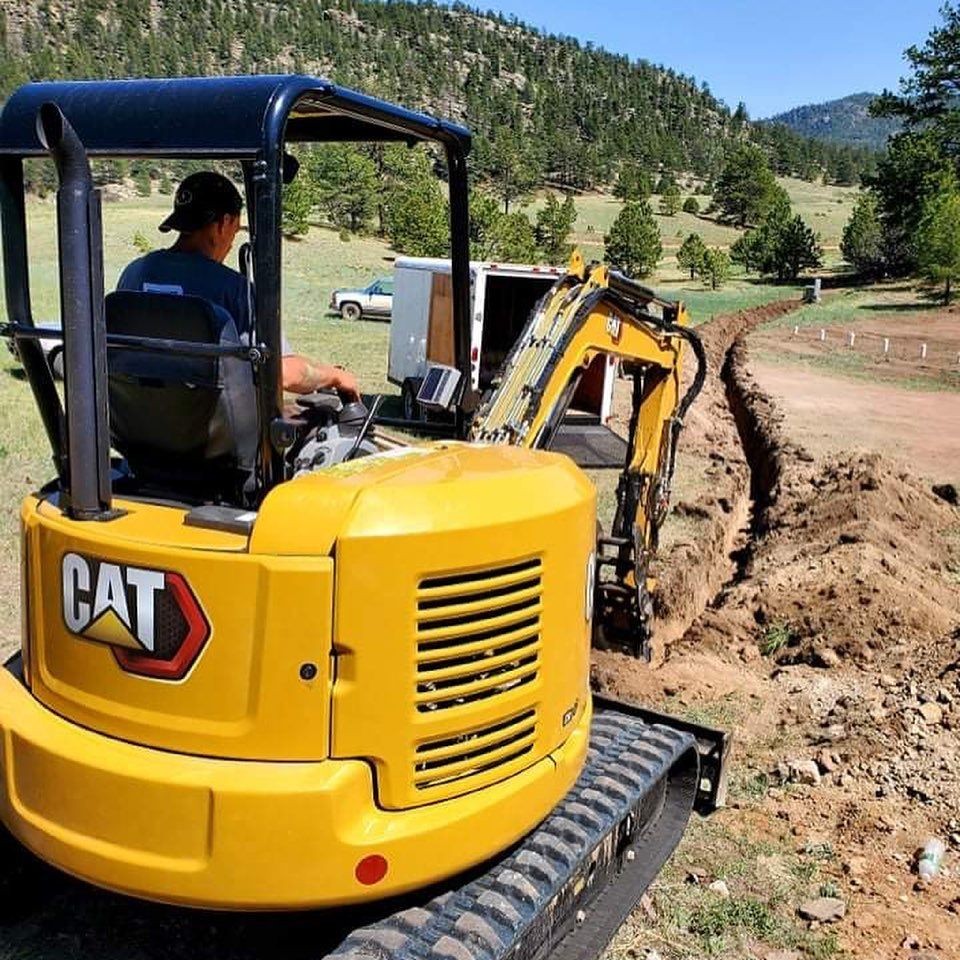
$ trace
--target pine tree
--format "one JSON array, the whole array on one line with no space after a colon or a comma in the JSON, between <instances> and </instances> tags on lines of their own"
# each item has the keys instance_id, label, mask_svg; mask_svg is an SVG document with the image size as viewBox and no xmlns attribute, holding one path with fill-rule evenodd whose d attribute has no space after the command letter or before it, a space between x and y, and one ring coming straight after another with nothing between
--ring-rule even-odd
<instances>
[{"instance_id":1,"label":"pine tree","mask_svg":"<svg viewBox=\"0 0 960 960\"><path fill-rule=\"evenodd\" d=\"M952 297L952 283L960 278L960 193L955 180L944 189L930 197L925 202L916 237L919 268L924 276L932 282L944 282L944 303L949 304Z\"/></svg>"},{"instance_id":2,"label":"pine tree","mask_svg":"<svg viewBox=\"0 0 960 960\"><path fill-rule=\"evenodd\" d=\"M861 273L872 276L881 276L884 268L883 245L883 234L878 214L876 197L872 193L864 192L859 195L850 218L843 231L840 248L845 260Z\"/></svg>"},{"instance_id":3,"label":"pine tree","mask_svg":"<svg viewBox=\"0 0 960 960\"><path fill-rule=\"evenodd\" d=\"M297 176L292 182L284 187L282 201L282 214L281 229L284 236L291 238L303 236L309 232L309 217L315 205L315 190L313 185L306 176Z\"/></svg>"},{"instance_id":4,"label":"pine tree","mask_svg":"<svg viewBox=\"0 0 960 960\"><path fill-rule=\"evenodd\" d=\"M742 265L746 272L759 271L761 262L763 261L762 238L759 230L752 230L740 236L731 246L730 251L731 260Z\"/></svg>"},{"instance_id":5,"label":"pine tree","mask_svg":"<svg viewBox=\"0 0 960 960\"><path fill-rule=\"evenodd\" d=\"M885 155L879 160L875 175L867 180L867 186L877 199L877 211L883 234L883 258L887 270L894 274L911 273L917 267L916 233L926 200L937 193L952 174L952 162L944 156L930 131L905 133L890 139Z\"/></svg>"},{"instance_id":6,"label":"pine tree","mask_svg":"<svg viewBox=\"0 0 960 960\"><path fill-rule=\"evenodd\" d=\"M149 171L145 166L138 166L133 173L133 178L136 191L138 196L145 197L150 197L152 190L152 186Z\"/></svg>"},{"instance_id":7,"label":"pine tree","mask_svg":"<svg viewBox=\"0 0 960 960\"><path fill-rule=\"evenodd\" d=\"M822 250L817 235L803 220L799 214L785 223L779 232L772 254L773 259L770 272L776 274L779 280L795 280L803 269L822 266Z\"/></svg>"},{"instance_id":8,"label":"pine tree","mask_svg":"<svg viewBox=\"0 0 960 960\"><path fill-rule=\"evenodd\" d=\"M614 195L623 201L647 199L652 192L652 183L648 174L637 162L628 160L623 163L619 171L613 190Z\"/></svg>"},{"instance_id":9,"label":"pine tree","mask_svg":"<svg viewBox=\"0 0 960 960\"><path fill-rule=\"evenodd\" d=\"M494 188L502 199L504 206L504 213L509 213L510 205L527 197L540 180L540 167L533 150L508 128L499 133L491 148L488 173Z\"/></svg>"},{"instance_id":10,"label":"pine tree","mask_svg":"<svg viewBox=\"0 0 960 960\"><path fill-rule=\"evenodd\" d=\"M707 252L707 247L698 233L690 233L677 252L677 262L680 269L689 270L690 280L694 279L695 275L702 270L704 257Z\"/></svg>"},{"instance_id":11,"label":"pine tree","mask_svg":"<svg viewBox=\"0 0 960 960\"><path fill-rule=\"evenodd\" d=\"M742 227L758 223L769 206L777 188L774 177L766 158L760 148L752 144L742 144L731 153L715 185L713 200L720 212L721 219L734 223Z\"/></svg>"},{"instance_id":12,"label":"pine tree","mask_svg":"<svg viewBox=\"0 0 960 960\"><path fill-rule=\"evenodd\" d=\"M386 228L393 247L397 252L411 256L434 257L449 257L449 219L448 208L437 181L421 178L397 187L390 195L386 210Z\"/></svg>"},{"instance_id":13,"label":"pine tree","mask_svg":"<svg viewBox=\"0 0 960 960\"><path fill-rule=\"evenodd\" d=\"M309 153L305 167L297 178L305 177L313 185L317 205L326 212L333 226L356 233L365 231L376 210L377 199L381 186L372 159L350 144L329 144Z\"/></svg>"},{"instance_id":14,"label":"pine tree","mask_svg":"<svg viewBox=\"0 0 960 960\"><path fill-rule=\"evenodd\" d=\"M538 212L536 218L535 233L536 243L542 251L545 261L554 265L566 264L572 248L567 241L577 216L575 204L572 196L568 194L562 204L552 192L547 195L544 205Z\"/></svg>"},{"instance_id":15,"label":"pine tree","mask_svg":"<svg viewBox=\"0 0 960 960\"><path fill-rule=\"evenodd\" d=\"M496 221L491 252L492 259L503 261L521 263L529 263L537 261L537 247L534 234L534 228L526 214L521 211L514 211L508 214L501 214Z\"/></svg>"},{"instance_id":16,"label":"pine tree","mask_svg":"<svg viewBox=\"0 0 960 960\"><path fill-rule=\"evenodd\" d=\"M494 258L495 237L499 218L503 216L497 198L485 190L476 189L471 192L469 202L469 233L471 258L478 260L489 260Z\"/></svg>"},{"instance_id":17,"label":"pine tree","mask_svg":"<svg viewBox=\"0 0 960 960\"><path fill-rule=\"evenodd\" d=\"M655 268L662 253L662 245L658 228L649 205L646 201L632 201L625 204L611 226L610 231L604 238L605 256L609 263L631 277L640 278L648 276Z\"/></svg>"},{"instance_id":18,"label":"pine tree","mask_svg":"<svg viewBox=\"0 0 960 960\"><path fill-rule=\"evenodd\" d=\"M673 217L679 212L681 205L681 194L679 186L673 181L661 195L660 202L660 213L664 216Z\"/></svg>"},{"instance_id":19,"label":"pine tree","mask_svg":"<svg viewBox=\"0 0 960 960\"><path fill-rule=\"evenodd\" d=\"M714 291L719 288L729 279L731 264L731 258L725 251L719 248L714 248L705 251L702 261L701 272L704 279Z\"/></svg>"}]
</instances>

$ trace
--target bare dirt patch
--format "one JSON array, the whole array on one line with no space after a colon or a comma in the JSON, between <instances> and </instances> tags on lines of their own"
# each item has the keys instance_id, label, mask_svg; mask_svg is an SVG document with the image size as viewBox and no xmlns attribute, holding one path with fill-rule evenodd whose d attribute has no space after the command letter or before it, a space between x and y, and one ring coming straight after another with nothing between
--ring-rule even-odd
<instances>
[{"instance_id":1,"label":"bare dirt patch","mask_svg":"<svg viewBox=\"0 0 960 960\"><path fill-rule=\"evenodd\" d=\"M904 389L892 384L873 384L849 380L792 366L755 362L750 365L761 388L773 398L784 415L786 434L801 439L804 446L817 457L838 454L860 448L879 452L902 464L914 474L942 482L960 480L960 394L944 392L931 393Z\"/></svg>"},{"instance_id":2,"label":"bare dirt patch","mask_svg":"<svg viewBox=\"0 0 960 960\"><path fill-rule=\"evenodd\" d=\"M820 371L925 390L960 391L960 310L957 306L935 310L917 310L907 306L887 313L881 304L869 307L879 311L867 319L844 316L842 310L828 300L822 321L814 314L806 313L795 334L791 324L783 323L760 329L749 338L753 355L767 364L797 365L811 372Z\"/></svg>"}]
</instances>

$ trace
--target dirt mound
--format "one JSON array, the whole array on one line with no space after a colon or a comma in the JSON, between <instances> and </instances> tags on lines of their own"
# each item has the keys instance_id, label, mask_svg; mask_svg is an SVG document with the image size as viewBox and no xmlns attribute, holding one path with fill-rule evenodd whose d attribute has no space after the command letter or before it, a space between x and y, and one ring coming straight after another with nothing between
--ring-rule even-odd
<instances>
[{"instance_id":1,"label":"dirt mound","mask_svg":"<svg viewBox=\"0 0 960 960\"><path fill-rule=\"evenodd\" d=\"M827 650L860 663L889 659L904 643L917 650L941 643L960 622L960 536L950 537L949 531L960 533L960 512L915 478L875 453L855 453L818 463L784 435L781 417L774 403L757 387L747 368L747 351L741 339L729 352L727 371L728 392L750 466L755 541L739 589L731 590L723 605L740 631L752 620L764 646L782 662L834 662Z\"/></svg>"},{"instance_id":2,"label":"dirt mound","mask_svg":"<svg viewBox=\"0 0 960 960\"><path fill-rule=\"evenodd\" d=\"M960 742L960 507L878 454L853 452L817 460L787 435L778 407L751 378L742 333L791 307L786 304L716 320L701 329L712 369L703 395L692 411L681 444L676 503L656 567L660 581L654 642L663 654L649 669L617 654L594 654L593 685L601 691L735 731L731 808L721 821L730 835L766 838L821 862L827 883L809 892L837 889L853 916L840 930L841 941L854 957L887 958L905 942L931 948L933 956L959 956L960 877L954 868L960 852ZM917 845L933 834L948 841L950 867L929 889L910 873ZM686 841L691 864L712 863L719 854L715 836ZM659 903L676 900L676 889L668 889ZM794 865L799 872L815 868L808 862Z\"/></svg>"},{"instance_id":3,"label":"dirt mound","mask_svg":"<svg viewBox=\"0 0 960 960\"><path fill-rule=\"evenodd\" d=\"M652 572L659 582L655 597L656 633L661 649L684 633L732 573L731 554L736 554L750 519L750 498L755 496L737 421L732 412L725 375L732 346L747 332L800 306L799 301L784 300L730 315L718 316L698 329L706 352L708 373L702 393L689 412L679 444L678 478L691 471L700 477L700 484L684 498L682 485L678 483L673 512L675 518L683 518L682 534L666 545L655 559ZM693 377L692 363L684 365L685 378Z\"/></svg>"},{"instance_id":4,"label":"dirt mound","mask_svg":"<svg viewBox=\"0 0 960 960\"><path fill-rule=\"evenodd\" d=\"M754 563L753 585L762 595L755 608L760 625L785 624L791 636L783 657L793 656L795 643L805 655L815 655L815 648L828 648L862 662L882 657L903 640L919 649L948 635L960 620L960 590L955 579L960 550L942 535L960 522L957 510L935 497L926 487L875 454L862 454L830 461L818 470L793 470L768 521L772 527Z\"/></svg>"}]
</instances>

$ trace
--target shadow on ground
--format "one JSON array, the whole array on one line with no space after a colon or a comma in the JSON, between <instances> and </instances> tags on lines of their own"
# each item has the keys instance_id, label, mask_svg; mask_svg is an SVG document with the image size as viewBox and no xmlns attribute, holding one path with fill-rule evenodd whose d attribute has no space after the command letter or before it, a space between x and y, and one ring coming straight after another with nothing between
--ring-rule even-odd
<instances>
[{"instance_id":1,"label":"shadow on ground","mask_svg":"<svg viewBox=\"0 0 960 960\"><path fill-rule=\"evenodd\" d=\"M30 892L33 904L20 904L20 915L0 923L0 958L62 959L95 957L99 960L215 960L268 960L282 955L286 960L315 960L332 951L351 929L378 918L369 911L349 910L257 914L216 912L153 904L104 891L45 868L38 868L39 881Z\"/></svg>"}]
</instances>

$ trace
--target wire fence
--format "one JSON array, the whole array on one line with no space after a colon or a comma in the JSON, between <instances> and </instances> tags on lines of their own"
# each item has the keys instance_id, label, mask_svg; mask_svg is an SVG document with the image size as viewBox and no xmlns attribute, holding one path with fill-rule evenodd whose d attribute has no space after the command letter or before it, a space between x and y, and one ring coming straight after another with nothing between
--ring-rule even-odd
<instances>
[{"instance_id":1,"label":"wire fence","mask_svg":"<svg viewBox=\"0 0 960 960\"><path fill-rule=\"evenodd\" d=\"M931 338L927 339L917 335L893 335L833 326L815 327L804 325L793 325L790 340L805 342L812 342L826 351L847 351L865 354L879 360L893 360L916 363L918 367L936 370L954 371L960 374L960 326L956 339Z\"/></svg>"}]
</instances>

